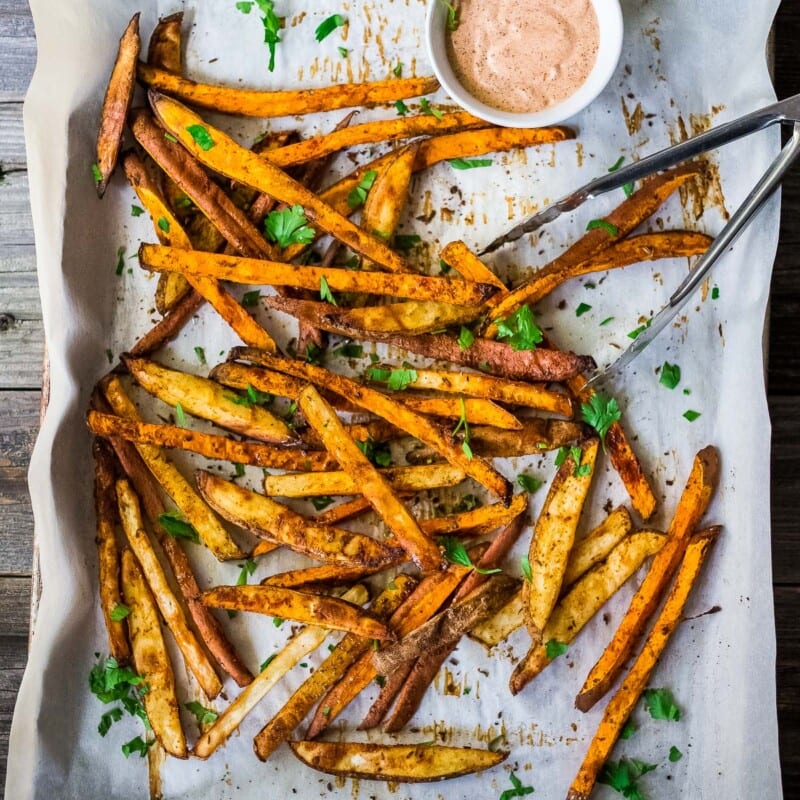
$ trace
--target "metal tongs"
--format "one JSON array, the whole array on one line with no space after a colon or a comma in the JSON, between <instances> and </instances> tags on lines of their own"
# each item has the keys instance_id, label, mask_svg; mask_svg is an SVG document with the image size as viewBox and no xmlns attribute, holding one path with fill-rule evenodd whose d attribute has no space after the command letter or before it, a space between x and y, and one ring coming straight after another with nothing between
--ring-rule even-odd
<instances>
[{"instance_id":1,"label":"metal tongs","mask_svg":"<svg viewBox=\"0 0 800 800\"><path fill-rule=\"evenodd\" d=\"M525 220L489 244L479 255L488 254L553 220L563 213L576 209L586 201L635 181L675 166L700 154L778 123L794 125L793 135L744 201L670 298L669 303L654 316L649 325L618 358L603 370L597 370L588 381L588 386L595 386L617 375L669 325L719 258L735 241L750 221L773 193L800 152L800 93L714 128L595 180Z\"/></svg>"}]
</instances>

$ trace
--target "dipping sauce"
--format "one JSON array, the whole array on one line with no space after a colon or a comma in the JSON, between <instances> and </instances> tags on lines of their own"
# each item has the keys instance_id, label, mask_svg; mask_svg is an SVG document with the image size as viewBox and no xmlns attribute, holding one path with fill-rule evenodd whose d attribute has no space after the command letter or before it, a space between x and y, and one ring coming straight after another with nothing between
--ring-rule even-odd
<instances>
[{"instance_id":1,"label":"dipping sauce","mask_svg":"<svg viewBox=\"0 0 800 800\"><path fill-rule=\"evenodd\" d=\"M586 81L596 61L599 45L599 24L590 0L496 0L492 4L481 0L461 0L457 2L458 22L456 30L447 32L447 54L457 78L469 93L484 104L503 111L525 113L541 111L568 98Z\"/></svg>"}]
</instances>

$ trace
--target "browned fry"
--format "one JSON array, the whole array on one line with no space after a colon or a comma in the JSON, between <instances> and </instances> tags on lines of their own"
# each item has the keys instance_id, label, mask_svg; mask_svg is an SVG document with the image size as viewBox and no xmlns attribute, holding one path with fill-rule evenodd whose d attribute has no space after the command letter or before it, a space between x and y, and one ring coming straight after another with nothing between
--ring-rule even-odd
<instances>
[{"instance_id":1,"label":"browned fry","mask_svg":"<svg viewBox=\"0 0 800 800\"><path fill-rule=\"evenodd\" d=\"M324 471L336 469L338 462L325 452L278 447L255 442L239 441L215 434L208 434L172 425L146 423L113 415L90 411L87 416L87 425L92 432L103 437L118 437L130 442L191 451L214 459L276 469L298 471Z\"/></svg>"},{"instance_id":2,"label":"browned fry","mask_svg":"<svg viewBox=\"0 0 800 800\"><path fill-rule=\"evenodd\" d=\"M145 269L157 271L176 271L186 275L197 275L236 283L292 287L319 291L324 281L333 292L361 292L398 297L412 297L464 305L481 302L492 290L490 286L454 279L424 276L410 273L396 274L357 271L340 268L287 264L282 262L184 250L142 243L139 252L139 264Z\"/></svg>"},{"instance_id":3,"label":"browned fry","mask_svg":"<svg viewBox=\"0 0 800 800\"><path fill-rule=\"evenodd\" d=\"M475 255L466 245L463 241L454 241L445 246L441 253L441 260L460 273L464 278L478 282L494 284L502 293L507 292L507 288L500 278Z\"/></svg>"},{"instance_id":4,"label":"browned fry","mask_svg":"<svg viewBox=\"0 0 800 800\"><path fill-rule=\"evenodd\" d=\"M423 530L428 536L435 537L452 534L467 535L475 537L487 534L508 523L524 511L527 506L527 496L522 493L514 496L508 507L501 503L484 506L465 512L423 520L420 524Z\"/></svg>"},{"instance_id":5,"label":"browned fry","mask_svg":"<svg viewBox=\"0 0 800 800\"><path fill-rule=\"evenodd\" d=\"M95 485L94 494L97 525L95 539L98 552L98 570L100 603L108 635L110 654L121 664L127 664L131 656L130 644L128 640L127 626L124 620L115 620L112 616L113 610L121 603L120 588L120 563L115 534L115 525L117 520L116 503L114 492L114 466L113 455L107 443L96 439L92 446L95 468Z\"/></svg>"},{"instance_id":6,"label":"browned fry","mask_svg":"<svg viewBox=\"0 0 800 800\"><path fill-rule=\"evenodd\" d=\"M136 65L140 50L139 21L140 13L135 13L120 39L116 59L106 91L102 108L97 139L97 163L96 188L100 198L104 195L109 180L115 169L120 150L125 123L133 96L136 74Z\"/></svg>"},{"instance_id":7,"label":"browned fry","mask_svg":"<svg viewBox=\"0 0 800 800\"><path fill-rule=\"evenodd\" d=\"M287 740L314 705L341 676L344 672L371 644L369 640L349 633L341 640L328 657L296 691L289 700L261 730L253 741L256 754L261 760L266 760L283 741ZM386 619L413 591L416 581L408 576L400 575L372 603L371 612L381 619Z\"/></svg>"},{"instance_id":8,"label":"browned fry","mask_svg":"<svg viewBox=\"0 0 800 800\"><path fill-rule=\"evenodd\" d=\"M425 417L415 413L389 397L349 379L312 364L274 357L267 353L247 348L234 348L231 352L231 359L242 358L278 371L308 380L337 394L382 418L437 450L444 458L490 490L506 504L511 502L512 491L510 483L498 473L489 463L478 457L469 457L456 442L452 436Z\"/></svg>"},{"instance_id":9,"label":"browned fry","mask_svg":"<svg viewBox=\"0 0 800 800\"><path fill-rule=\"evenodd\" d=\"M195 82L140 63L138 67L138 80L147 86L181 99L196 107L222 113L268 118L298 115L358 106L369 107L407 98L431 93L438 88L438 82L432 77L397 79L358 84L340 84L314 89L305 89L290 91L261 91L209 85Z\"/></svg>"},{"instance_id":10,"label":"browned fry","mask_svg":"<svg viewBox=\"0 0 800 800\"><path fill-rule=\"evenodd\" d=\"M625 237L652 215L674 191L700 172L701 168L697 163L687 163L655 176L643 182L640 189L608 215L604 220L616 233L613 237L606 228L600 227L588 232L545 268L554 273L561 273L589 259ZM488 303L491 321L483 335L488 338L495 338L497 334L496 320L507 317L528 302L538 288L534 277L506 295Z\"/></svg>"},{"instance_id":11,"label":"browned fry","mask_svg":"<svg viewBox=\"0 0 800 800\"><path fill-rule=\"evenodd\" d=\"M421 531L416 521L407 508L394 492L390 483L373 465L348 434L335 412L314 387L308 384L301 392L298 398L299 406L329 452L334 453L341 466L382 519L417 566L424 570L433 570L442 566L442 555L435 543Z\"/></svg>"},{"instance_id":12,"label":"browned fry","mask_svg":"<svg viewBox=\"0 0 800 800\"><path fill-rule=\"evenodd\" d=\"M200 591L186 554L176 539L168 535L159 522L160 516L166 511L157 482L132 444L120 438L114 437L109 440L123 469L141 500L151 526L173 572L177 583L198 632L212 655L222 667L241 686L246 686L253 678L226 637L219 622L209 609L205 607L199 599ZM105 400L99 393L94 393L91 404L104 412L110 410Z\"/></svg>"},{"instance_id":13,"label":"browned fry","mask_svg":"<svg viewBox=\"0 0 800 800\"><path fill-rule=\"evenodd\" d=\"M421 115L400 117L394 119L371 121L326 134L321 134L284 147L270 153L268 159L282 168L314 160L357 145L386 141L394 142L422 135L452 133L464 130L489 127L488 123L464 111L443 114L441 120L432 115Z\"/></svg>"},{"instance_id":14,"label":"browned fry","mask_svg":"<svg viewBox=\"0 0 800 800\"><path fill-rule=\"evenodd\" d=\"M121 522L129 544L141 567L145 578L163 618L173 635L187 667L194 675L202 689L209 698L215 698L223 688L211 662L188 624L184 610L174 594L148 534L144 529L139 500L127 479L120 479L115 485Z\"/></svg>"},{"instance_id":15,"label":"browned fry","mask_svg":"<svg viewBox=\"0 0 800 800\"><path fill-rule=\"evenodd\" d=\"M142 698L147 717L155 735L167 752L178 758L186 758L187 754L185 737L181 725L173 671L160 623L157 607L134 556L128 549L122 552L122 589L125 602L131 611L128 617L134 663L137 673L145 679L148 687Z\"/></svg>"},{"instance_id":16,"label":"browned fry","mask_svg":"<svg viewBox=\"0 0 800 800\"><path fill-rule=\"evenodd\" d=\"M214 367L209 374L210 378L223 385L242 390L246 390L250 386L259 391L280 397L296 399L306 382L301 379L296 378L273 371L250 367L232 362L224 362Z\"/></svg>"},{"instance_id":17,"label":"browned fry","mask_svg":"<svg viewBox=\"0 0 800 800\"><path fill-rule=\"evenodd\" d=\"M632 599L628 608L613 637L587 677L576 699L576 708L587 712L612 686L629 658L648 621L658 606L684 554L689 538L708 507L719 478L719 456L715 448L708 446L695 455L693 466L668 531L669 540L654 559L645 578Z\"/></svg>"},{"instance_id":18,"label":"browned fry","mask_svg":"<svg viewBox=\"0 0 800 800\"><path fill-rule=\"evenodd\" d=\"M302 322L314 323L321 329L354 339L370 338L370 334L385 334L404 333L408 335L417 335L443 329L452 325L466 324L478 317L479 311L475 306L463 306L440 302L411 300L384 305L351 308L334 306L329 303L283 297L270 296L265 298L266 305L296 317Z\"/></svg>"},{"instance_id":19,"label":"browned fry","mask_svg":"<svg viewBox=\"0 0 800 800\"><path fill-rule=\"evenodd\" d=\"M213 182L197 161L178 144L165 138L164 131L145 109L134 109L131 113L130 125L135 138L153 159L202 213L207 217L237 252L252 258L275 258L275 252L250 221L246 214L237 207L217 184Z\"/></svg>"},{"instance_id":20,"label":"browned fry","mask_svg":"<svg viewBox=\"0 0 800 800\"><path fill-rule=\"evenodd\" d=\"M413 397L403 397L403 403L411 409L419 413L457 419L464 417L469 425L489 425L505 430L523 430L523 423L508 411L490 400L481 398L441 397Z\"/></svg>"},{"instance_id":21,"label":"browned fry","mask_svg":"<svg viewBox=\"0 0 800 800\"><path fill-rule=\"evenodd\" d=\"M316 226L327 232L359 254L372 260L392 272L408 272L408 264L380 239L366 233L332 208L278 167L243 148L223 132L205 123L198 115L176 101L150 91L150 102L160 122L204 165L217 172L269 195L288 205L300 205ZM209 149L201 148L195 141L190 132L197 125L203 126L214 144Z\"/></svg>"},{"instance_id":22,"label":"browned fry","mask_svg":"<svg viewBox=\"0 0 800 800\"><path fill-rule=\"evenodd\" d=\"M261 581L262 585L275 586L285 588L296 589L343 586L348 586L355 582L374 574L384 568L343 567L338 565L327 564L322 566L288 571L270 576ZM406 556L401 556L399 560L404 560Z\"/></svg>"},{"instance_id":23,"label":"browned fry","mask_svg":"<svg viewBox=\"0 0 800 800\"><path fill-rule=\"evenodd\" d=\"M380 695L361 724L360 729L367 729L378 726L388 711L392 701L397 697L397 703L384 729L388 732L396 732L402 729L417 710L428 687L435 677L441 666L456 646L461 637L460 633L441 643L412 662L406 678L380 707ZM527 516L523 511L496 535L477 565L482 571L498 568L518 539L527 521ZM486 575L474 569L459 587L453 598L453 604L464 598L487 579ZM403 674L404 670L400 668L396 674ZM391 681L387 681L386 689Z\"/></svg>"},{"instance_id":24,"label":"browned fry","mask_svg":"<svg viewBox=\"0 0 800 800\"><path fill-rule=\"evenodd\" d=\"M617 692L606 707L603 717L582 764L567 794L567 800L588 800L598 776L631 713L638 702L671 636L681 621L684 608L690 593L698 578L704 562L719 533L717 529L691 538L680 562L675 581L663 608L651 630L640 653Z\"/></svg>"},{"instance_id":25,"label":"browned fry","mask_svg":"<svg viewBox=\"0 0 800 800\"><path fill-rule=\"evenodd\" d=\"M223 517L256 535L271 542L284 545L326 563L350 567L382 567L395 562L402 551L396 547L391 547L365 535L312 522L275 501L206 472L198 471L196 477L198 489L209 504Z\"/></svg>"},{"instance_id":26,"label":"browned fry","mask_svg":"<svg viewBox=\"0 0 800 800\"><path fill-rule=\"evenodd\" d=\"M194 290L185 296L152 328L139 339L129 350L130 355L139 357L149 355L177 336L189 319L193 317L204 304L205 299Z\"/></svg>"},{"instance_id":27,"label":"browned fry","mask_svg":"<svg viewBox=\"0 0 800 800\"><path fill-rule=\"evenodd\" d=\"M182 39L181 30L183 19L183 12L177 12L166 17L160 18L154 29L149 41L147 60L147 65L180 75L182 71L182 58L181 49Z\"/></svg>"},{"instance_id":28,"label":"browned fry","mask_svg":"<svg viewBox=\"0 0 800 800\"><path fill-rule=\"evenodd\" d=\"M203 602L210 606L258 613L331 629L351 632L368 639L395 640L395 635L386 625L354 604L339 598L296 591L273 586L255 585L218 586L204 592L202 596Z\"/></svg>"}]
</instances>

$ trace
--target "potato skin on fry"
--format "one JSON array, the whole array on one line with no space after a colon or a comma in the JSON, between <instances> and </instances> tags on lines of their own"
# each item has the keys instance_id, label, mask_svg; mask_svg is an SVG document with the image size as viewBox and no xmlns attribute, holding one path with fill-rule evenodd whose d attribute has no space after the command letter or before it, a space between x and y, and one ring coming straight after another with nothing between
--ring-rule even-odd
<instances>
[{"instance_id":1,"label":"potato skin on fry","mask_svg":"<svg viewBox=\"0 0 800 800\"><path fill-rule=\"evenodd\" d=\"M383 745L370 743L297 741L289 744L298 758L309 766L322 772L358 779L406 782L429 782L449 779L493 768L507 758L508 753L471 748L448 747L437 745Z\"/></svg>"},{"instance_id":2,"label":"potato skin on fry","mask_svg":"<svg viewBox=\"0 0 800 800\"><path fill-rule=\"evenodd\" d=\"M147 59L147 63L151 66L180 75L182 71L182 58L181 53L183 12L178 12L158 20L149 41Z\"/></svg>"},{"instance_id":3,"label":"potato skin on fry","mask_svg":"<svg viewBox=\"0 0 800 800\"><path fill-rule=\"evenodd\" d=\"M132 101L136 75L136 66L141 45L139 33L139 22L140 14L136 13L131 19L120 40L115 64L111 74L103 103L97 140L97 167L101 178L96 185L98 196L103 196L117 163L126 119Z\"/></svg>"}]
</instances>

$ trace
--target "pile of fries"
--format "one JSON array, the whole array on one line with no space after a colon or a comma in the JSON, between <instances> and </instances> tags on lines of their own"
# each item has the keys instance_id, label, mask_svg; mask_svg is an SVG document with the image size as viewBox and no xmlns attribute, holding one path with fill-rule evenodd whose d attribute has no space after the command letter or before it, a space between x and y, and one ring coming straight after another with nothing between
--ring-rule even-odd
<instances>
[{"instance_id":1,"label":"pile of fries","mask_svg":"<svg viewBox=\"0 0 800 800\"><path fill-rule=\"evenodd\" d=\"M352 113L329 133L308 138L268 132L248 150L189 107L262 118L385 104L433 91L433 78L407 78L302 91L260 92L198 84L181 75L181 14L159 21L142 64L137 14L124 32L104 103L98 140L97 189L102 196L118 162L153 222L158 244L141 244L139 266L160 274L154 303L163 317L96 387L87 419L94 441L100 597L113 663L132 667L147 689L140 694L152 734L144 751L204 759L223 746L251 711L266 721L254 741L256 757L265 761L286 741L299 760L322 772L377 780L430 782L492 768L508 755L495 749L325 741L318 738L362 690L381 675L381 691L358 728L398 732L410 722L441 666L466 634L490 648L525 626L531 639L511 678L510 693L517 694L547 666L648 559L654 556L627 612L578 695L577 708L587 711L608 692L647 636L607 709L568 798L586 798L681 615L686 600L719 529L697 530L718 480L718 456L711 446L699 452L667 533L641 528L622 505L585 537L575 536L598 463L607 453L641 521L651 518L658 502L612 404L602 424L586 425L586 408L601 399L586 390L582 374L593 366L592 357L561 351L538 328L530 306L574 277L654 259L701 254L709 237L687 231L632 233L701 168L691 164L648 180L595 228L512 290L460 241L444 246L440 260L460 277L421 275L393 244L414 175L443 160L562 141L574 136L567 128L501 130L459 111L352 124ZM156 355L207 302L243 342L205 377L169 368ZM283 649L255 671L240 657L213 609L261 614L300 624ZM426 368L378 364L359 381L319 365L329 334L346 338L351 356L376 341L429 360ZM493 460L559 450L558 470L530 534L527 485L517 494ZM298 319L294 353L282 353L272 336L229 291L230 282L276 289L264 302ZM458 485L470 478L496 501L424 520L413 513L416 494ZM255 492L205 469L185 476L170 459L172 448L264 470L263 491ZM246 560L241 582L202 590L184 548L205 547L219 560ZM199 734L189 747L163 627L168 628L194 681ZM286 673L324 643L333 631L342 635L316 670L278 710L261 702ZM383 141L400 144L323 189L332 157L343 150ZM282 548L309 558L308 566L274 574L252 586L246 576ZM175 410L173 421L146 422L129 394L132 383ZM317 498L320 510L335 497L349 498L313 516L297 513L279 498ZM530 535L528 555L509 575L505 558L522 535ZM227 675L242 691L218 712L205 707L221 695ZM379 519L366 534L342 526L371 512ZM136 82L147 89L147 107L131 108ZM126 125L135 139L135 148L120 152ZM269 404L276 396L292 404L286 416ZM193 429L191 418L213 424L215 433ZM322 255L312 249L323 234L332 238ZM292 740L310 714L303 740Z\"/></svg>"}]
</instances>

